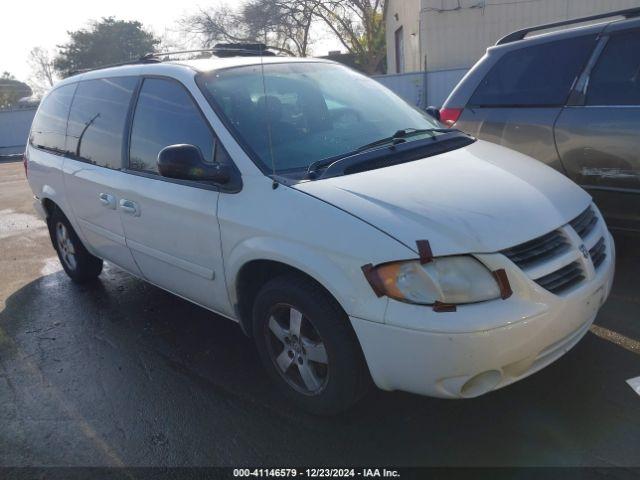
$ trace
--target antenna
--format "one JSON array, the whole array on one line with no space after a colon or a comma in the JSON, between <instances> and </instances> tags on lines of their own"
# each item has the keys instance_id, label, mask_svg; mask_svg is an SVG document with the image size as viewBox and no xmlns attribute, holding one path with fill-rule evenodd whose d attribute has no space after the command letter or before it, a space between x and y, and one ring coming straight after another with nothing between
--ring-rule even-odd
<instances>
[{"instance_id":1,"label":"antenna","mask_svg":"<svg viewBox=\"0 0 640 480\"><path fill-rule=\"evenodd\" d=\"M271 161L272 173L272 178L273 182L272 187L275 190L279 185L276 179L276 175L275 160L273 151L272 136L272 131L271 124L269 116L269 110L266 83L264 72L264 55L260 55L261 76L262 82L264 103L265 107L265 116L267 123L267 127L269 152ZM260 53L264 53L265 46L261 45Z\"/></svg>"}]
</instances>

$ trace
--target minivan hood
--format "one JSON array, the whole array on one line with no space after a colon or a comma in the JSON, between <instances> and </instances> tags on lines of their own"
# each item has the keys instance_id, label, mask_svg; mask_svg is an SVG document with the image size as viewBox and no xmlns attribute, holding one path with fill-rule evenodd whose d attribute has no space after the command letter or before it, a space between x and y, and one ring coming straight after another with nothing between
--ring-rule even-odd
<instances>
[{"instance_id":1,"label":"minivan hood","mask_svg":"<svg viewBox=\"0 0 640 480\"><path fill-rule=\"evenodd\" d=\"M414 250L418 239L428 240L435 255L497 252L543 235L569 222L587 208L592 200L587 193L563 175L538 161L509 149L483 141L477 141L469 146L439 155L399 165L349 175L295 184L295 188L348 212L383 231Z\"/></svg>"}]
</instances>

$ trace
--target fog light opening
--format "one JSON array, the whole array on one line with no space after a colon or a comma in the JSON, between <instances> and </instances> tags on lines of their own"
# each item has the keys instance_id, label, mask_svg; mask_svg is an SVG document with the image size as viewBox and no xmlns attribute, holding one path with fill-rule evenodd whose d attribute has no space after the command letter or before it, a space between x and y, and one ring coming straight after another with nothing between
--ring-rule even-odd
<instances>
[{"instance_id":1,"label":"fog light opening","mask_svg":"<svg viewBox=\"0 0 640 480\"><path fill-rule=\"evenodd\" d=\"M479 396L492 391L501 380L502 376L501 372L496 370L491 370L478 374L471 378L464 384L460 390L460 395L465 398L471 398Z\"/></svg>"}]
</instances>

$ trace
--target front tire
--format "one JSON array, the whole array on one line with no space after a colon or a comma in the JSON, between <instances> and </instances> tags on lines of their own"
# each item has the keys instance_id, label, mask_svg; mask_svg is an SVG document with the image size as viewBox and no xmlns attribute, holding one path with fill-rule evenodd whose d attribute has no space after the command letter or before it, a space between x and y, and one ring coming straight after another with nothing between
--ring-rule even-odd
<instances>
[{"instance_id":1,"label":"front tire","mask_svg":"<svg viewBox=\"0 0 640 480\"><path fill-rule=\"evenodd\" d=\"M253 334L261 358L268 372L284 393L302 408L312 413L327 415L339 413L349 408L363 396L369 385L369 378L363 356L348 318L333 298L314 282L304 276L292 274L278 277L268 282L258 293L253 310Z\"/></svg>"},{"instance_id":2,"label":"front tire","mask_svg":"<svg viewBox=\"0 0 640 480\"><path fill-rule=\"evenodd\" d=\"M80 240L67 218L57 207L48 220L49 231L53 245L58 255L60 261L67 275L76 283L86 283L96 279L102 271L103 265L103 261L89 253Z\"/></svg>"}]
</instances>

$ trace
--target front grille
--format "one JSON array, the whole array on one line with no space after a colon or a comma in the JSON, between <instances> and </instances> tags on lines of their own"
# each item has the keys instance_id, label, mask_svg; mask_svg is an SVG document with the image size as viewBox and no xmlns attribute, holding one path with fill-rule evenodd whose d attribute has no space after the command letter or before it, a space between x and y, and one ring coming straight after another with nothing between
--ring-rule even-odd
<instances>
[{"instance_id":1,"label":"front grille","mask_svg":"<svg viewBox=\"0 0 640 480\"><path fill-rule=\"evenodd\" d=\"M540 286L555 294L559 294L565 291L584 280L583 272L579 262L574 262L550 274L535 280Z\"/></svg>"},{"instance_id":2,"label":"front grille","mask_svg":"<svg viewBox=\"0 0 640 480\"><path fill-rule=\"evenodd\" d=\"M554 257L569 249L569 243L560 231L554 231L545 235L501 252L517 265L521 268L527 268L534 264Z\"/></svg>"},{"instance_id":3,"label":"front grille","mask_svg":"<svg viewBox=\"0 0 640 480\"><path fill-rule=\"evenodd\" d=\"M589 251L593 264L596 269L602 264L606 257L606 248L603 236Z\"/></svg>"},{"instance_id":4,"label":"front grille","mask_svg":"<svg viewBox=\"0 0 640 480\"><path fill-rule=\"evenodd\" d=\"M510 248L501 252L520 268L533 281L550 292L556 294L561 294L589 278L589 269L585 264L587 249L594 268L598 269L607 258L606 229L596 212L596 208L592 205L566 225L538 238ZM573 230L581 239L579 241L574 234Z\"/></svg>"},{"instance_id":5,"label":"front grille","mask_svg":"<svg viewBox=\"0 0 640 480\"><path fill-rule=\"evenodd\" d=\"M570 222L570 224L581 238L586 238L596 225L598 221L597 217L592 207L590 206L580 215Z\"/></svg>"}]
</instances>

